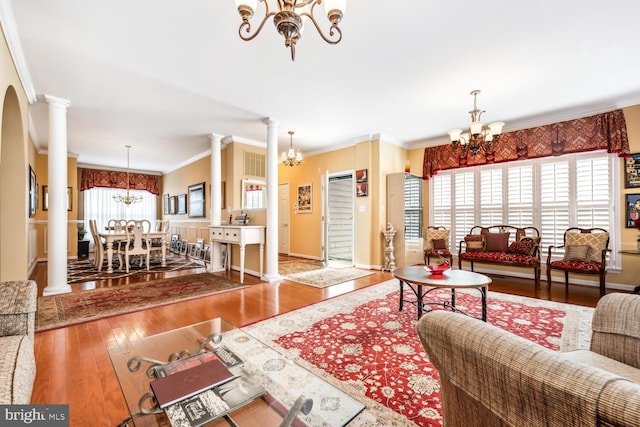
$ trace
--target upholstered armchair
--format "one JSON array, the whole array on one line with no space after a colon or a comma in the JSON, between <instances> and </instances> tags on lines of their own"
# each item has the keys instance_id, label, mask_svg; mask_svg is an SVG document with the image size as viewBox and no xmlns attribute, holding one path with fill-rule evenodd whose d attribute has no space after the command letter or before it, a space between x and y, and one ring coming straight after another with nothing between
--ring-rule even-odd
<instances>
[{"instance_id":1,"label":"upholstered armchair","mask_svg":"<svg viewBox=\"0 0 640 427\"><path fill-rule=\"evenodd\" d=\"M430 264L430 259L433 258L440 260L442 258L446 259L451 266L453 263L453 258L450 249L450 230L440 226L430 226L423 230L424 265Z\"/></svg>"},{"instance_id":2,"label":"upholstered armchair","mask_svg":"<svg viewBox=\"0 0 640 427\"><path fill-rule=\"evenodd\" d=\"M442 399L443 424L448 427L547 426L640 426L640 418L640 296L620 293L613 293L602 297L594 313L590 349L563 352L553 351L492 325L470 317L444 310L435 310L424 315L418 322L417 332L429 358L438 372Z\"/></svg>"},{"instance_id":3,"label":"upholstered armchair","mask_svg":"<svg viewBox=\"0 0 640 427\"><path fill-rule=\"evenodd\" d=\"M569 273L595 275L599 276L600 295L604 296L606 292L605 277L606 279L607 256L609 241L609 233L603 228L583 228L573 227L566 230L564 234L564 241L562 246L549 246L547 260L547 274L548 290L551 286L551 274L553 270L564 271L565 287L568 291ZM562 253L562 258L558 258Z\"/></svg>"}]
</instances>

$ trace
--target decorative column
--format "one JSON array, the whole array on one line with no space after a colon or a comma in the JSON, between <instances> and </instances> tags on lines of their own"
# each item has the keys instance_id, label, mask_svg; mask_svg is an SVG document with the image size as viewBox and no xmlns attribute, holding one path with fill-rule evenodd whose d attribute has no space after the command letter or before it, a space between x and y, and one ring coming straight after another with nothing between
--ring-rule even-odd
<instances>
[{"instance_id":1,"label":"decorative column","mask_svg":"<svg viewBox=\"0 0 640 427\"><path fill-rule=\"evenodd\" d=\"M221 147L222 135L211 133L209 137L211 141L211 193L210 197L211 203L211 226L217 226L221 225L221 212L222 206L221 183ZM211 262L210 271L214 272L224 270L222 263L221 248L222 244L219 242L210 242L211 250Z\"/></svg>"},{"instance_id":2,"label":"decorative column","mask_svg":"<svg viewBox=\"0 0 640 427\"><path fill-rule=\"evenodd\" d=\"M278 151L278 125L275 120L268 118L264 121L267 125L267 169L266 173L267 181L267 201L266 224L266 272L261 279L270 282L282 279L278 272L278 164L279 160Z\"/></svg>"},{"instance_id":3,"label":"decorative column","mask_svg":"<svg viewBox=\"0 0 640 427\"><path fill-rule=\"evenodd\" d=\"M46 239L47 243L47 252L48 271L47 286L43 291L44 296L71 292L71 288L67 282L67 258L69 242L66 193L67 189L67 131L66 114L70 101L45 94L44 99L49 105L49 132L48 155L48 222Z\"/></svg>"}]
</instances>

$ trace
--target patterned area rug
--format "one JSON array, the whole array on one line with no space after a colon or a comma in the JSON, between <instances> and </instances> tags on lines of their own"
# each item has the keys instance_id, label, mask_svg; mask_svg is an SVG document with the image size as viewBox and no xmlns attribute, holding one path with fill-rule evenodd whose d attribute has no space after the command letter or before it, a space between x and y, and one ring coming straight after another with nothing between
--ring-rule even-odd
<instances>
[{"instance_id":1,"label":"patterned area rug","mask_svg":"<svg viewBox=\"0 0 640 427\"><path fill-rule=\"evenodd\" d=\"M310 271L306 271L287 275L283 275L285 279L291 281L314 287L323 288L374 274L373 272L349 267L350 268L332 268L328 267Z\"/></svg>"},{"instance_id":2,"label":"patterned area rug","mask_svg":"<svg viewBox=\"0 0 640 427\"><path fill-rule=\"evenodd\" d=\"M280 274L284 276L290 275L296 273L315 270L322 269L324 266L322 261L307 259L299 258L301 259L281 258L278 263L278 269Z\"/></svg>"},{"instance_id":3,"label":"patterned area rug","mask_svg":"<svg viewBox=\"0 0 640 427\"><path fill-rule=\"evenodd\" d=\"M92 259L74 260L69 260L67 272L68 276L68 283L73 283L93 281L98 280L115 279L152 272L168 272L194 268L203 267L203 263L192 260L184 256L178 256L171 254L166 254L166 266L162 267L160 260L150 259L150 271L146 271L146 265L140 267L139 263L134 263L130 264L130 272L128 273L124 270L120 271L120 265L117 256L114 257L113 264L114 272L110 274L106 272L106 259L101 272L94 267Z\"/></svg>"},{"instance_id":4,"label":"patterned area rug","mask_svg":"<svg viewBox=\"0 0 640 427\"><path fill-rule=\"evenodd\" d=\"M242 328L251 335L270 345L277 351L364 403L368 408L349 425L360 426L384 425L389 426L442 426L441 406L438 374L428 360L416 334L417 309L408 303L402 312L398 312L399 296L397 281L391 280L382 284L361 290ZM593 312L591 308L489 292L488 309L488 322L553 350L566 350L589 347L590 323ZM480 298L472 293L456 291L457 307L466 309L472 315L480 315ZM438 290L437 298L443 301L450 297L447 290Z\"/></svg>"},{"instance_id":5,"label":"patterned area rug","mask_svg":"<svg viewBox=\"0 0 640 427\"><path fill-rule=\"evenodd\" d=\"M37 302L36 325L36 331L40 331L98 319L168 304L181 300L191 299L247 287L209 273L202 273L114 287L102 288L76 293L39 297Z\"/></svg>"}]
</instances>

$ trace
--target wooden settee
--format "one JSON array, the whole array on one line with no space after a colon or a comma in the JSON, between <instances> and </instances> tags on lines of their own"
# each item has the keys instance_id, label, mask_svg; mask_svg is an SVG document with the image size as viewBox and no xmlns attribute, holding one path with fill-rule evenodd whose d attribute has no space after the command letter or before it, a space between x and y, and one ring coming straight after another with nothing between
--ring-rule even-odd
<instances>
[{"instance_id":1,"label":"wooden settee","mask_svg":"<svg viewBox=\"0 0 640 427\"><path fill-rule=\"evenodd\" d=\"M468 235L459 242L458 261L458 268L462 270L462 261L469 261L471 270L474 271L474 263L492 264L516 267L523 267L533 269L535 285L536 290L540 288L540 271L541 265L540 246L540 231L534 227L518 227L507 225L496 225L487 227L477 226L472 227Z\"/></svg>"}]
</instances>

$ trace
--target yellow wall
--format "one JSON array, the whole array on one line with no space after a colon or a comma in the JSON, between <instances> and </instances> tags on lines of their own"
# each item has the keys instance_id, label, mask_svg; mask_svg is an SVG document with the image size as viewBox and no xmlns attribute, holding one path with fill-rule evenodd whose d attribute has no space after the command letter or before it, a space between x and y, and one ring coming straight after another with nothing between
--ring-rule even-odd
<instances>
[{"instance_id":1,"label":"yellow wall","mask_svg":"<svg viewBox=\"0 0 640 427\"><path fill-rule=\"evenodd\" d=\"M0 136L0 205L0 281L28 279L29 267L35 264L35 244L34 220L29 217L29 164L34 164L33 151L29 148L28 129L28 100L17 73L3 33L0 37L0 92L2 96L0 104L1 131Z\"/></svg>"}]
</instances>

